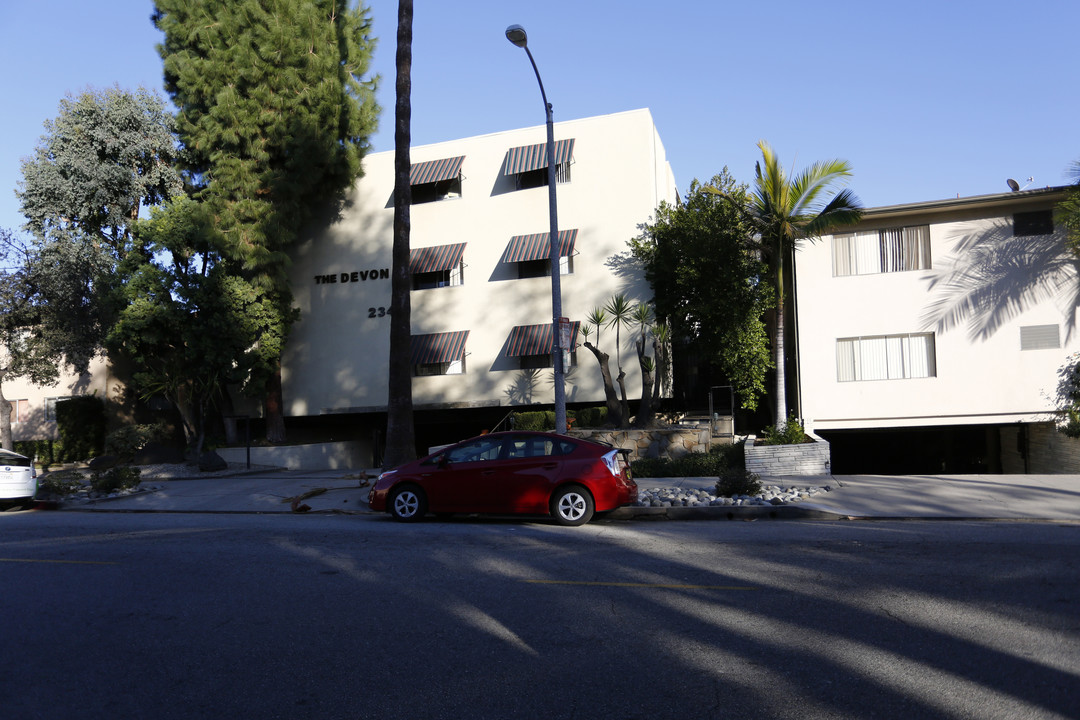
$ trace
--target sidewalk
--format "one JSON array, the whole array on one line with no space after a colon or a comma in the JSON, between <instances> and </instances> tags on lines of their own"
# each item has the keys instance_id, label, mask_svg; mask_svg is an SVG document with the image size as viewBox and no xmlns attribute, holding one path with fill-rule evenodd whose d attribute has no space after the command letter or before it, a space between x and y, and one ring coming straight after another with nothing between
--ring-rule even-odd
<instances>
[{"instance_id":1,"label":"sidewalk","mask_svg":"<svg viewBox=\"0 0 1080 720\"><path fill-rule=\"evenodd\" d=\"M798 485L829 485L832 490L798 503L776 506L734 508L724 507L622 508L606 516L613 519L684 519L754 517L805 519L992 519L1080 521L1080 475L980 475L900 476L860 475L825 478L768 479L767 484ZM149 490L124 497L64 502L59 508L76 511L286 513L294 512L372 514L367 507L368 486L360 484L373 481L378 471L369 470L370 480L361 480L361 471L264 471L220 477L181 479L148 479L142 484ZM710 481L705 478L637 478L639 487L709 487Z\"/></svg>"}]
</instances>

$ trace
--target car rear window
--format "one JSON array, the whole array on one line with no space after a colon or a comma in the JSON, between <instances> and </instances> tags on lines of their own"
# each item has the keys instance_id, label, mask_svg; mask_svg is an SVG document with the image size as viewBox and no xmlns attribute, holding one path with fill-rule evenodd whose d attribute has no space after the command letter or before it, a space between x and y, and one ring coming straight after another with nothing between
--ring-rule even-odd
<instances>
[{"instance_id":1,"label":"car rear window","mask_svg":"<svg viewBox=\"0 0 1080 720\"><path fill-rule=\"evenodd\" d=\"M0 465L15 467L32 467L32 460L29 458L17 455L4 453L6 454L0 454Z\"/></svg>"}]
</instances>

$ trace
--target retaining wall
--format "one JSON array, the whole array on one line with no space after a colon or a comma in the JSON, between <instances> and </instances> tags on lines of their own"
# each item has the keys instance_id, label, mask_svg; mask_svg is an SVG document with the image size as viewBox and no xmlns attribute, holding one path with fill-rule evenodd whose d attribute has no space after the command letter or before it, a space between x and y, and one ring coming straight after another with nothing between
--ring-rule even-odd
<instances>
[{"instance_id":1,"label":"retaining wall","mask_svg":"<svg viewBox=\"0 0 1080 720\"><path fill-rule=\"evenodd\" d=\"M705 453L709 451L710 437L710 429L706 428L664 428L637 430L585 429L572 429L567 433L571 436L608 443L618 448L630 450L630 461L647 458L664 458L675 459L691 453Z\"/></svg>"},{"instance_id":2,"label":"retaining wall","mask_svg":"<svg viewBox=\"0 0 1080 720\"><path fill-rule=\"evenodd\" d=\"M762 477L801 476L818 476L831 474L831 459L829 443L818 436L807 433L815 442L792 445L755 445L756 436L749 436L744 447L746 469Z\"/></svg>"}]
</instances>

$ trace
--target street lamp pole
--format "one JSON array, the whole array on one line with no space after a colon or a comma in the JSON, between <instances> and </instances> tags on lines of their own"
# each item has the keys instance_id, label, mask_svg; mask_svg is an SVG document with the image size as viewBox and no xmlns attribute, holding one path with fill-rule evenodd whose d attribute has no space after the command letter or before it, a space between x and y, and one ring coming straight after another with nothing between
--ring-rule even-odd
<instances>
[{"instance_id":1,"label":"street lamp pole","mask_svg":"<svg viewBox=\"0 0 1080 720\"><path fill-rule=\"evenodd\" d=\"M537 79L545 108L547 139L546 149L547 163L550 226L549 237L549 253L551 269L553 358L554 370L554 389L556 432L564 435L567 429L565 385L564 349L562 345L560 326L562 311L559 241L557 215L555 147L552 106L547 99L539 71L527 44L527 34L521 25L511 25L505 31L506 37L512 44L525 50Z\"/></svg>"}]
</instances>

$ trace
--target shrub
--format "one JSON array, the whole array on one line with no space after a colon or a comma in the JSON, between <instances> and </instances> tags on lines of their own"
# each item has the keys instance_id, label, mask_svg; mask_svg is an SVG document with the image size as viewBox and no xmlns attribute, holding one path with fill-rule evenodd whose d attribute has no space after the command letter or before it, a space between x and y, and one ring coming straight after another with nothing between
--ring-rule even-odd
<instances>
[{"instance_id":1,"label":"shrub","mask_svg":"<svg viewBox=\"0 0 1080 720\"><path fill-rule=\"evenodd\" d=\"M137 487L140 483L140 469L129 466L122 466L108 469L102 472L93 472L90 478L90 486L96 493L109 493Z\"/></svg>"},{"instance_id":2,"label":"shrub","mask_svg":"<svg viewBox=\"0 0 1080 720\"><path fill-rule=\"evenodd\" d=\"M769 445L801 444L808 441L804 429L792 413L788 418L786 423L782 429L777 429L776 426L768 426L762 433L762 444Z\"/></svg>"},{"instance_id":3,"label":"shrub","mask_svg":"<svg viewBox=\"0 0 1080 720\"><path fill-rule=\"evenodd\" d=\"M584 408L568 412L570 416L575 418L575 427L582 428L596 428L601 427L606 423L607 417L607 409L605 405L596 407Z\"/></svg>"},{"instance_id":4,"label":"shrub","mask_svg":"<svg viewBox=\"0 0 1080 720\"><path fill-rule=\"evenodd\" d=\"M14 441L14 451L32 459L36 459L39 464L44 468L54 463L54 441L50 440L25 440L25 441Z\"/></svg>"},{"instance_id":5,"label":"shrub","mask_svg":"<svg viewBox=\"0 0 1080 720\"><path fill-rule=\"evenodd\" d=\"M638 477L717 477L732 470L741 470L745 465L742 442L734 444L714 446L708 453L691 453L675 459L661 458L646 458L633 461L631 467L633 474Z\"/></svg>"},{"instance_id":6,"label":"shrub","mask_svg":"<svg viewBox=\"0 0 1080 720\"><path fill-rule=\"evenodd\" d=\"M56 403L57 434L63 450L56 460L61 462L72 461L81 461L98 456L103 453L105 430L105 414L103 401L95 396L80 396Z\"/></svg>"},{"instance_id":7,"label":"shrub","mask_svg":"<svg viewBox=\"0 0 1080 720\"><path fill-rule=\"evenodd\" d=\"M538 431L553 430L555 427L555 413L552 411L532 411L528 412L513 413L513 427L516 430L529 431Z\"/></svg>"},{"instance_id":8,"label":"shrub","mask_svg":"<svg viewBox=\"0 0 1080 720\"><path fill-rule=\"evenodd\" d=\"M762 484L758 475L743 469L731 469L720 476L716 485L716 494L720 497L733 497L739 495L755 496L762 491Z\"/></svg>"},{"instance_id":9,"label":"shrub","mask_svg":"<svg viewBox=\"0 0 1080 720\"><path fill-rule=\"evenodd\" d=\"M61 496L66 496L78 491L83 486L81 473L72 469L48 474L41 479L39 483L39 493L49 493Z\"/></svg>"},{"instance_id":10,"label":"shrub","mask_svg":"<svg viewBox=\"0 0 1080 720\"><path fill-rule=\"evenodd\" d=\"M168 431L164 423L159 422L152 424L140 424L126 425L110 432L105 439L105 450L107 454L115 455L120 457L129 458L152 441L160 441L168 439Z\"/></svg>"}]
</instances>

